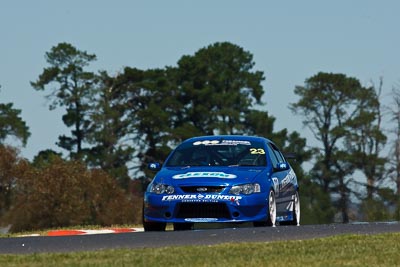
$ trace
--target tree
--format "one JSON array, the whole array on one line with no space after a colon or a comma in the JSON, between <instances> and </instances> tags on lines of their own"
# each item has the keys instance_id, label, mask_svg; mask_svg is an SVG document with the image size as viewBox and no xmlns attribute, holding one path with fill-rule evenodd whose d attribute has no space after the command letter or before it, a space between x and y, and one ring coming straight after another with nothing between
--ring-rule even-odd
<instances>
[{"instance_id":1,"label":"tree","mask_svg":"<svg viewBox=\"0 0 400 267\"><path fill-rule=\"evenodd\" d=\"M277 142L279 146L283 145L285 139L287 134L286 129L278 134L274 133L274 129L275 117L269 115L268 112L254 109L251 109L246 115L246 117L243 123L244 127L243 133L250 135L258 135L267 137Z\"/></svg>"},{"instance_id":2,"label":"tree","mask_svg":"<svg viewBox=\"0 0 400 267\"><path fill-rule=\"evenodd\" d=\"M56 160L56 159L60 159L62 158L62 154L50 149L46 149L46 150L41 151L34 157L32 162L32 166L38 168L42 168L46 167Z\"/></svg>"},{"instance_id":3,"label":"tree","mask_svg":"<svg viewBox=\"0 0 400 267\"><path fill-rule=\"evenodd\" d=\"M393 106L390 110L391 120L395 125L393 128L392 133L396 136L392 144L392 148L391 152L393 160L391 161L393 173L394 180L396 184L396 191L398 196L400 196L400 87L398 88L393 88L392 92L393 98Z\"/></svg>"},{"instance_id":4,"label":"tree","mask_svg":"<svg viewBox=\"0 0 400 267\"><path fill-rule=\"evenodd\" d=\"M372 200L374 193L378 192L378 182L383 180L385 176L385 165L387 158L381 156L381 152L386 142L387 138L383 132L381 124L382 120L381 107L379 99L382 88L382 78L380 81L379 87L373 86L363 89L364 93L360 95L357 109L357 113L355 117L347 123L348 133L345 138L345 145L348 149L347 151L352 156L348 159L356 166L356 168L363 172L366 178L367 200Z\"/></svg>"},{"instance_id":5,"label":"tree","mask_svg":"<svg viewBox=\"0 0 400 267\"><path fill-rule=\"evenodd\" d=\"M25 146L30 135L29 128L20 116L21 110L15 109L14 110L12 102L6 104L0 103L0 217L2 217L10 208L12 204L13 191L17 177L21 175L25 171L27 166L27 162L19 157L18 152L16 149L4 144L5 139L10 136L15 137L21 141Z\"/></svg>"},{"instance_id":6,"label":"tree","mask_svg":"<svg viewBox=\"0 0 400 267\"><path fill-rule=\"evenodd\" d=\"M0 104L0 143L3 143L8 136L12 136L18 138L22 143L25 146L30 135L29 128L20 116L21 110L14 109L12 103L4 104Z\"/></svg>"},{"instance_id":7,"label":"tree","mask_svg":"<svg viewBox=\"0 0 400 267\"><path fill-rule=\"evenodd\" d=\"M257 103L261 103L260 99L264 92L261 83L264 79L263 73L260 71L251 72L254 65L252 54L244 50L239 46L226 42L211 45L196 52L194 56L183 56L178 62L177 86L181 89L180 101L184 104L183 113L186 114L185 120L185 124L191 124L203 134L212 135L216 133L223 134L230 134L241 133L245 130L243 126L244 119L251 106Z\"/></svg>"},{"instance_id":8,"label":"tree","mask_svg":"<svg viewBox=\"0 0 400 267\"><path fill-rule=\"evenodd\" d=\"M20 177L28 170L29 166L28 162L20 157L17 150L13 147L7 146L0 144L0 218L11 208L12 204L13 197L15 192L15 186L18 178Z\"/></svg>"},{"instance_id":9,"label":"tree","mask_svg":"<svg viewBox=\"0 0 400 267\"><path fill-rule=\"evenodd\" d=\"M321 187L325 194L331 194L337 199L333 203L341 213L343 222L349 222L348 206L351 189L350 184L353 180L352 176L355 170L361 167L355 163L356 152L368 153L372 151L363 150L353 150L348 147L357 144L364 129L360 126L377 120L376 113L376 96L371 88L364 88L357 79L341 74L325 73L321 72L310 78L306 79L305 86L296 86L295 92L300 98L299 102L291 104L292 111L304 117L303 124L309 128L317 141L321 142L321 147L316 147L315 164L312 170L312 177ZM377 133L376 137L381 142L382 135Z\"/></svg>"},{"instance_id":10,"label":"tree","mask_svg":"<svg viewBox=\"0 0 400 267\"><path fill-rule=\"evenodd\" d=\"M131 123L131 136L136 136L135 143L138 148L138 156L143 163L139 169L144 170L145 162L152 161L161 161L165 159L172 147L184 139L194 135L214 134L219 133L224 134L244 133L246 130L244 126L246 117L250 112L250 108L254 103L259 103L263 92L261 82L264 78L262 72L250 72L253 66L252 55L236 45L228 43L216 43L200 50L193 56L183 56L178 62L178 66L144 71L132 68L126 68L116 79L121 97L129 108L127 115Z\"/></svg>"},{"instance_id":11,"label":"tree","mask_svg":"<svg viewBox=\"0 0 400 267\"><path fill-rule=\"evenodd\" d=\"M39 168L31 168L22 176L17 179L15 201L9 215L12 226L10 230L15 232L27 230L53 228L54 227L64 227L76 225L96 224L107 226L114 224L139 223L133 212L133 205L113 179L103 171L98 169L89 169L81 163L76 161L65 161L58 157L53 157L48 164L44 165Z\"/></svg>"},{"instance_id":12,"label":"tree","mask_svg":"<svg viewBox=\"0 0 400 267\"><path fill-rule=\"evenodd\" d=\"M133 158L134 149L132 145L129 141L129 137L131 133L132 124L128 116L131 108L126 98L126 92L119 76L115 77L111 77L104 71L99 74L99 82L96 95L97 97L94 106L95 111L91 115L92 124L89 129L88 142L93 146L89 149L86 161L92 166L99 167L108 173L117 180L119 185L127 190L130 179L127 165Z\"/></svg>"},{"instance_id":13,"label":"tree","mask_svg":"<svg viewBox=\"0 0 400 267\"><path fill-rule=\"evenodd\" d=\"M15 137L21 141L24 146L26 145L27 141L30 136L29 128L20 116L22 110L14 109L12 103L3 104L5 103L0 103L0 144L4 142L7 137L11 136ZM0 87L1 89L1 84Z\"/></svg>"},{"instance_id":14,"label":"tree","mask_svg":"<svg viewBox=\"0 0 400 267\"><path fill-rule=\"evenodd\" d=\"M43 70L36 82L30 82L34 89L39 90L49 90L50 94L47 97L52 101L50 105L50 110L64 106L66 107L66 112L62 117L64 124L68 127L72 127L71 136L60 136L58 145L70 152L70 157L78 159L83 157L84 150L83 145L86 140L87 132L91 122L89 118L90 110L90 103L96 78L95 74L84 70L92 61L96 60L96 56L77 49L70 44L66 43L60 43L56 46L51 48L51 51L46 53L46 61L50 66Z\"/></svg>"},{"instance_id":15,"label":"tree","mask_svg":"<svg viewBox=\"0 0 400 267\"><path fill-rule=\"evenodd\" d=\"M167 156L171 150L170 146L174 144L174 140L171 138L175 128L176 114L182 112L182 105L178 100L177 95L179 93L167 76L168 71L159 69L144 71L143 80L139 83L140 89L138 96L138 104L136 109L132 109L136 112L132 116L135 128L139 137L138 143L142 150L138 155L143 161L141 167L143 171L146 162L153 161L163 161Z\"/></svg>"},{"instance_id":16,"label":"tree","mask_svg":"<svg viewBox=\"0 0 400 267\"><path fill-rule=\"evenodd\" d=\"M170 151L170 147L166 145L170 138L172 114L171 105L175 111L178 102L165 85L168 81L164 70L158 69L144 71L136 68L127 67L113 78L104 72L100 76L100 84L98 97L96 101L96 113L91 117L94 123L91 129L90 140L93 146L89 160L96 165L113 172L118 172L117 177L122 178L126 187L128 179L123 179L125 172L125 178L128 170L127 165L133 170L145 171L145 163L149 161L163 161ZM132 160L135 156L141 161L137 166L132 166ZM172 105L169 100L174 101Z\"/></svg>"},{"instance_id":17,"label":"tree","mask_svg":"<svg viewBox=\"0 0 400 267\"><path fill-rule=\"evenodd\" d=\"M389 155L390 161L391 168L390 169L391 172L390 175L396 186L395 194L397 199L397 206L395 218L398 220L400 219L400 85L392 89L393 102L389 109L390 119L394 123L394 127L392 128L391 132L394 136L394 140L391 144L390 157Z\"/></svg>"}]
</instances>

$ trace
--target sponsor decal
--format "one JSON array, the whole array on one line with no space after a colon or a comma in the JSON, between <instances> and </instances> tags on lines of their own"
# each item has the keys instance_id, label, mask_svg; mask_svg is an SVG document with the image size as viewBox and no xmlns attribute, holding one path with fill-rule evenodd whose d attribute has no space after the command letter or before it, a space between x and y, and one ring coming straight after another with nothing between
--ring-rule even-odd
<instances>
[{"instance_id":1,"label":"sponsor decal","mask_svg":"<svg viewBox=\"0 0 400 267\"><path fill-rule=\"evenodd\" d=\"M218 140L206 140L202 141L197 141L192 144L196 146L199 145L216 145L220 143L220 141Z\"/></svg>"},{"instance_id":2,"label":"sponsor decal","mask_svg":"<svg viewBox=\"0 0 400 267\"><path fill-rule=\"evenodd\" d=\"M171 201L192 202L212 202L225 201L229 201L237 203L242 199L242 196L219 195L212 194L187 194L183 195L166 195L162 197L162 201Z\"/></svg>"},{"instance_id":3,"label":"sponsor decal","mask_svg":"<svg viewBox=\"0 0 400 267\"><path fill-rule=\"evenodd\" d=\"M197 141L193 143L194 146L201 145L234 145L232 146L241 145L251 145L251 143L250 141L240 140L205 140L201 141Z\"/></svg>"},{"instance_id":4,"label":"sponsor decal","mask_svg":"<svg viewBox=\"0 0 400 267\"><path fill-rule=\"evenodd\" d=\"M291 202L287 205L286 210L289 211L293 211L293 206L294 208L293 202Z\"/></svg>"},{"instance_id":5,"label":"sponsor decal","mask_svg":"<svg viewBox=\"0 0 400 267\"><path fill-rule=\"evenodd\" d=\"M277 216L276 221L284 221L288 220L289 217L286 215L284 216Z\"/></svg>"},{"instance_id":6,"label":"sponsor decal","mask_svg":"<svg viewBox=\"0 0 400 267\"><path fill-rule=\"evenodd\" d=\"M177 179L196 178L214 178L233 179L237 177L237 176L233 174L229 174L222 172L188 172L183 174L179 174L172 176L173 179Z\"/></svg>"},{"instance_id":7,"label":"sponsor decal","mask_svg":"<svg viewBox=\"0 0 400 267\"><path fill-rule=\"evenodd\" d=\"M225 145L251 145L251 142L250 141L238 140L223 140L221 143Z\"/></svg>"},{"instance_id":8,"label":"sponsor decal","mask_svg":"<svg viewBox=\"0 0 400 267\"><path fill-rule=\"evenodd\" d=\"M213 222L218 221L218 218L186 218L185 221L190 222Z\"/></svg>"},{"instance_id":9,"label":"sponsor decal","mask_svg":"<svg viewBox=\"0 0 400 267\"><path fill-rule=\"evenodd\" d=\"M287 186L290 182L296 178L296 176L293 170L292 169L282 181L281 184L281 188L283 188Z\"/></svg>"},{"instance_id":10,"label":"sponsor decal","mask_svg":"<svg viewBox=\"0 0 400 267\"><path fill-rule=\"evenodd\" d=\"M272 179L273 183L273 186L275 193L276 196L279 196L279 181L277 177L273 177Z\"/></svg>"}]
</instances>

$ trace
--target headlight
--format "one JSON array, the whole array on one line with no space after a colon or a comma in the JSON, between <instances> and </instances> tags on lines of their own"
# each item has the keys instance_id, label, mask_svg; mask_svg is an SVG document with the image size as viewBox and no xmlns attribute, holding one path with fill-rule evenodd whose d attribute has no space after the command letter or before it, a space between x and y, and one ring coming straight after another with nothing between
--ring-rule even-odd
<instances>
[{"instance_id":1,"label":"headlight","mask_svg":"<svg viewBox=\"0 0 400 267\"><path fill-rule=\"evenodd\" d=\"M157 194L162 194L166 193L167 194L173 194L175 190L174 191L174 187L169 185L163 184L151 184L149 191L149 192Z\"/></svg>"},{"instance_id":2,"label":"headlight","mask_svg":"<svg viewBox=\"0 0 400 267\"><path fill-rule=\"evenodd\" d=\"M243 194L247 195L260 192L260 185L257 183L253 183L255 184L248 184L233 186L228 193L236 195Z\"/></svg>"}]
</instances>

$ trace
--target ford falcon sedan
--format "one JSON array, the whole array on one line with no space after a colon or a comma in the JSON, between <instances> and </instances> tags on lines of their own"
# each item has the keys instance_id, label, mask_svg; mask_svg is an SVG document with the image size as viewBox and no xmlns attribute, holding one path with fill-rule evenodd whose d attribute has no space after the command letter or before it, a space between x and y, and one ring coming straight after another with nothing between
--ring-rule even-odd
<instances>
[{"instance_id":1,"label":"ford falcon sedan","mask_svg":"<svg viewBox=\"0 0 400 267\"><path fill-rule=\"evenodd\" d=\"M271 140L262 137L226 135L223 136L204 136L187 139L173 150L162 165L158 163L149 163L148 168L157 172L145 193L143 208L143 224L145 231L165 231L167 223L173 224L174 230L188 230L192 228L194 223L238 223L251 222L256 226L275 226L277 222L281 224L300 225L300 209L299 188L296 175L284 155Z\"/></svg>"}]
</instances>

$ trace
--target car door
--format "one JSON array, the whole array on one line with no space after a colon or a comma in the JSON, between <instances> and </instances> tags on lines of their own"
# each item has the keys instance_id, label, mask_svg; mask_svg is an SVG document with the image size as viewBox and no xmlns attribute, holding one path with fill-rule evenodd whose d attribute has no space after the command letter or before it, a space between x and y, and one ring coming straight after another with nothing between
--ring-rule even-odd
<instances>
[{"instance_id":1,"label":"car door","mask_svg":"<svg viewBox=\"0 0 400 267\"><path fill-rule=\"evenodd\" d=\"M273 170L272 179L278 183L275 194L276 198L277 210L277 218L282 216L286 216L292 202L292 198L295 189L292 182L294 173L291 170L290 166L286 161L284 157L277 147L272 143L268 143L267 149L273 166Z\"/></svg>"}]
</instances>

